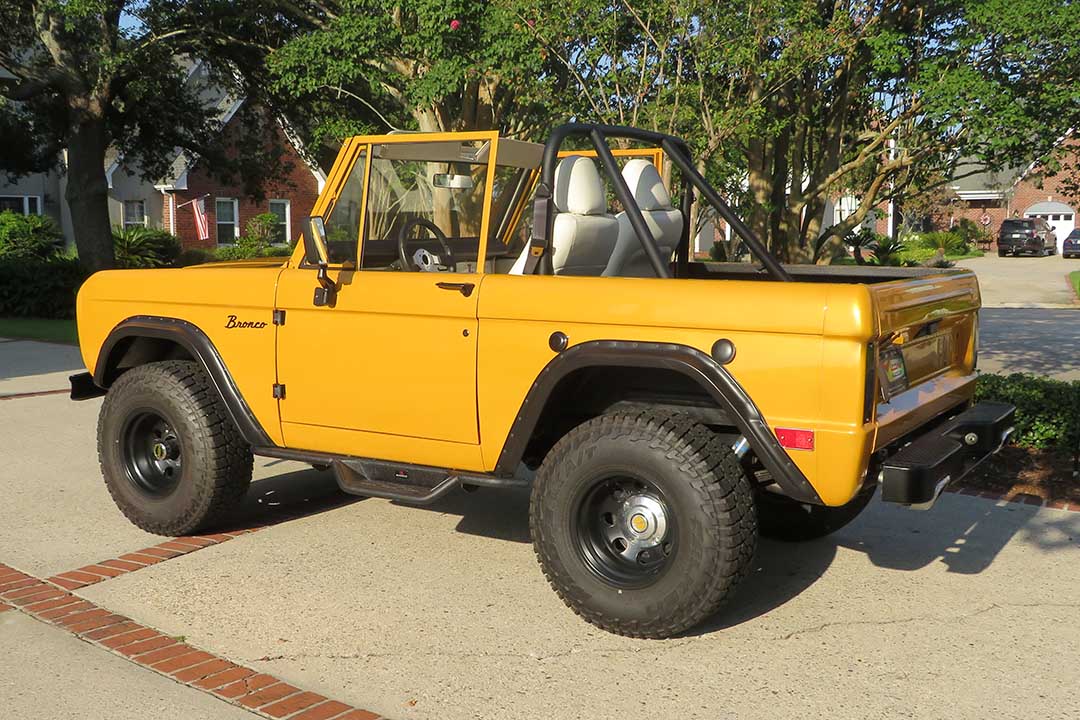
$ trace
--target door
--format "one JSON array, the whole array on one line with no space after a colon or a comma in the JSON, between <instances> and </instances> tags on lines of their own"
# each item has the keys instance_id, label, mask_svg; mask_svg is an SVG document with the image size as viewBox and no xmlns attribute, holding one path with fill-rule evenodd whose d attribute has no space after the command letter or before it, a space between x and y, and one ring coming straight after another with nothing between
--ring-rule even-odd
<instances>
[{"instance_id":1,"label":"door","mask_svg":"<svg viewBox=\"0 0 1080 720\"><path fill-rule=\"evenodd\" d=\"M450 459L434 457L411 442L428 440L427 450L450 443L476 446L479 442L476 395L477 311L481 275L476 273L481 225L484 220L487 162L449 163L424 160L425 142L394 142L357 147L348 170L338 172L341 186L318 204L333 249L330 275L338 284L333 307L314 307L315 269L288 267L278 280L277 307L286 311L285 324L278 329L278 382L286 387L279 406L284 438L289 446L429 464L453 464L458 456L450 449Z\"/></svg>"}]
</instances>

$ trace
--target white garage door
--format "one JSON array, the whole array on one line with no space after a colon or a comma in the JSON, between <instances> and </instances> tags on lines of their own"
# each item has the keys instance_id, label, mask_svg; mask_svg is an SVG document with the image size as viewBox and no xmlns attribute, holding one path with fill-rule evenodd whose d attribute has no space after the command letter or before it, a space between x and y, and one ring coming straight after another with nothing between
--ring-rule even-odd
<instances>
[{"instance_id":1,"label":"white garage door","mask_svg":"<svg viewBox=\"0 0 1080 720\"><path fill-rule=\"evenodd\" d=\"M1061 252L1064 239L1075 228L1075 212L1069 206L1059 202L1043 202L1032 206L1025 213L1025 217L1037 217L1045 219L1054 230L1057 240L1058 253Z\"/></svg>"}]
</instances>

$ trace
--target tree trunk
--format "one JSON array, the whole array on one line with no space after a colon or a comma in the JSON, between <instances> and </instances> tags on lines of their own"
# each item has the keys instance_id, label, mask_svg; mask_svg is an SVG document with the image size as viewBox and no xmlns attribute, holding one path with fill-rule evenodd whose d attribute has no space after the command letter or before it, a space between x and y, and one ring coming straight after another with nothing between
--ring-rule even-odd
<instances>
[{"instance_id":1,"label":"tree trunk","mask_svg":"<svg viewBox=\"0 0 1080 720\"><path fill-rule=\"evenodd\" d=\"M105 171L106 132L103 118L83 115L78 121L73 123L68 139L67 160L68 181L65 195L70 211L73 231L80 261L85 268L93 272L114 267L115 260L108 208L108 187Z\"/></svg>"}]
</instances>

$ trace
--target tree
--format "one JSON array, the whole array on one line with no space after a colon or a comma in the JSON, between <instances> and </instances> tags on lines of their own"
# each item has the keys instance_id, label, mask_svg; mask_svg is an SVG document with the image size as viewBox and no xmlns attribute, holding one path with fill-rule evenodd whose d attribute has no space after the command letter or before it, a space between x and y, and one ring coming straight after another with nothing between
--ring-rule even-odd
<instances>
[{"instance_id":1,"label":"tree","mask_svg":"<svg viewBox=\"0 0 1080 720\"><path fill-rule=\"evenodd\" d=\"M555 50L581 88L580 115L611 121L631 116L688 138L711 176L741 207L749 225L777 255L788 261L827 260L846 236L883 202L932 192L952 178L960 157L975 157L991 169L1021 163L1055 151L1064 132L1080 121L1080 51L1072 39L1080 35L1080 8L1067 0L975 0L840 2L833 0L762 0L727 3L681 0L671 3L625 0L601 7L579 0L559 13L574 20L569 29L559 25L549 30L541 45ZM856 210L834 225L826 221L827 206L845 193L859 199Z\"/></svg>"},{"instance_id":2,"label":"tree","mask_svg":"<svg viewBox=\"0 0 1080 720\"><path fill-rule=\"evenodd\" d=\"M195 88L189 87L177 56L211 60L220 82L230 82L258 64L275 39L258 22L261 6L253 2L252 12L236 14L236 6L223 0L180 2L169 0L18 0L0 5L0 69L0 128L14 128L17 142L6 142L0 153L0 167L15 174L42 170L57 162L66 149L67 198L81 262L91 271L112 266L114 261L107 205L106 152L111 145L121 151L128 165L139 167L148 178L159 177L175 146L225 158L215 142L218 128L215 114L200 101ZM237 93L257 92L257 86L239 80ZM233 160L251 165L251 154L243 153Z\"/></svg>"},{"instance_id":3,"label":"tree","mask_svg":"<svg viewBox=\"0 0 1080 720\"><path fill-rule=\"evenodd\" d=\"M313 135L322 140L342 137L356 132L407 129L437 131L496 129L511 135L528 135L548 120L546 62L514 8L514 1L466 0L418 0L386 3L369 0L314 1L289 3L282 9L302 31L270 55L267 63L277 91L308 106Z\"/></svg>"}]
</instances>

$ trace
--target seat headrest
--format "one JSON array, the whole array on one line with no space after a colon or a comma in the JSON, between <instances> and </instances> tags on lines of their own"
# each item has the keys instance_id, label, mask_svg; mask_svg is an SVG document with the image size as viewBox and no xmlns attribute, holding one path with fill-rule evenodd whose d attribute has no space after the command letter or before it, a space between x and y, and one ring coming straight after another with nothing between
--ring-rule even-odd
<instances>
[{"instance_id":1,"label":"seat headrest","mask_svg":"<svg viewBox=\"0 0 1080 720\"><path fill-rule=\"evenodd\" d=\"M621 173L641 211L666 210L673 210L670 196L655 166L648 160L637 158L628 160Z\"/></svg>"},{"instance_id":2,"label":"seat headrest","mask_svg":"<svg viewBox=\"0 0 1080 720\"><path fill-rule=\"evenodd\" d=\"M569 156L560 161L556 168L554 182L554 199L556 207L559 211L582 215L605 215L606 209L604 187L595 164L591 159L581 156Z\"/></svg>"}]
</instances>

